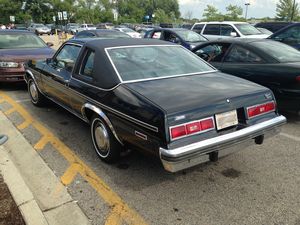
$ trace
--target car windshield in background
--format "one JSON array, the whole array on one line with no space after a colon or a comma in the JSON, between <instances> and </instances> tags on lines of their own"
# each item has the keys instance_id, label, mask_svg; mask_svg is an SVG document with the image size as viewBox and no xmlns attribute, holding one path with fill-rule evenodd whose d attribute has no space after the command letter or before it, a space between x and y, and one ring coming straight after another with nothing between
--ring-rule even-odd
<instances>
[{"instance_id":1,"label":"car windshield in background","mask_svg":"<svg viewBox=\"0 0 300 225\"><path fill-rule=\"evenodd\" d=\"M202 42L207 41L204 37L195 32L187 30L184 30L180 31L176 31L176 32L184 41L189 42Z\"/></svg>"},{"instance_id":2,"label":"car windshield in background","mask_svg":"<svg viewBox=\"0 0 300 225\"><path fill-rule=\"evenodd\" d=\"M124 32L129 32L127 33L132 32L136 32L134 30L127 28L120 28L120 30Z\"/></svg>"},{"instance_id":3,"label":"car windshield in background","mask_svg":"<svg viewBox=\"0 0 300 225\"><path fill-rule=\"evenodd\" d=\"M35 35L31 34L1 34L0 37L0 49L10 49L29 48L41 48L46 47L46 46L45 42Z\"/></svg>"},{"instance_id":4,"label":"car windshield in background","mask_svg":"<svg viewBox=\"0 0 300 225\"><path fill-rule=\"evenodd\" d=\"M38 28L42 28L46 26L45 25L40 24L35 26Z\"/></svg>"},{"instance_id":5,"label":"car windshield in background","mask_svg":"<svg viewBox=\"0 0 300 225\"><path fill-rule=\"evenodd\" d=\"M280 62L284 63L287 62L300 62L300 52L294 48L282 43L273 41L261 41L257 42L254 42L250 44L269 54L273 57Z\"/></svg>"},{"instance_id":6,"label":"car windshield in background","mask_svg":"<svg viewBox=\"0 0 300 225\"><path fill-rule=\"evenodd\" d=\"M98 35L100 36L95 38L113 38L111 39L118 38L131 38L130 36L125 33L119 32L104 32Z\"/></svg>"},{"instance_id":7,"label":"car windshield in background","mask_svg":"<svg viewBox=\"0 0 300 225\"><path fill-rule=\"evenodd\" d=\"M141 46L137 47L126 47L106 49L112 61L122 80L123 81L133 81L149 79L163 78L184 75L190 75L205 72L211 72L215 70L192 53L180 46Z\"/></svg>"},{"instance_id":8,"label":"car windshield in background","mask_svg":"<svg viewBox=\"0 0 300 225\"><path fill-rule=\"evenodd\" d=\"M261 32L256 28L253 26L249 24L235 24L235 25L240 32L244 35L260 35L263 33Z\"/></svg>"},{"instance_id":9,"label":"car windshield in background","mask_svg":"<svg viewBox=\"0 0 300 225\"><path fill-rule=\"evenodd\" d=\"M94 27L94 25L92 24L87 24L87 27Z\"/></svg>"}]
</instances>

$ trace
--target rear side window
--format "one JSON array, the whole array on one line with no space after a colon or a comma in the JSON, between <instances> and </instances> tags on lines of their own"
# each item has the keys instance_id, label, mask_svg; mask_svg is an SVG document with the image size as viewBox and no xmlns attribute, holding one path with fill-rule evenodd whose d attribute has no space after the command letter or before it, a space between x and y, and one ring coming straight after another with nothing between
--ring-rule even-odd
<instances>
[{"instance_id":1,"label":"rear side window","mask_svg":"<svg viewBox=\"0 0 300 225\"><path fill-rule=\"evenodd\" d=\"M202 30L204 26L204 24L197 24L193 27L193 31L198 32L196 33L201 33Z\"/></svg>"},{"instance_id":2,"label":"rear side window","mask_svg":"<svg viewBox=\"0 0 300 225\"><path fill-rule=\"evenodd\" d=\"M203 34L210 35L220 35L220 25L216 24L209 24L207 25L206 25L205 29L203 33Z\"/></svg>"},{"instance_id":3,"label":"rear side window","mask_svg":"<svg viewBox=\"0 0 300 225\"><path fill-rule=\"evenodd\" d=\"M240 63L262 63L263 61L263 59L259 56L251 51L245 48L238 46L234 46L231 50L227 57L225 58L225 62Z\"/></svg>"},{"instance_id":4,"label":"rear side window","mask_svg":"<svg viewBox=\"0 0 300 225\"><path fill-rule=\"evenodd\" d=\"M92 78L93 77L94 63L94 59L95 53L93 51L89 50L88 51L83 61L82 67L81 67L80 71L80 75L81 75Z\"/></svg>"}]
</instances>

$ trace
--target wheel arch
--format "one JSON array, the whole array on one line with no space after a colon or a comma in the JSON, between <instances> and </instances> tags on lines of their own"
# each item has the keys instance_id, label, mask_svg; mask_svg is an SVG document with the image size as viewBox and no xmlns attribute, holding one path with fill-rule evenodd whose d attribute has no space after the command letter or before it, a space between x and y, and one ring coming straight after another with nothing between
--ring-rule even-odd
<instances>
[{"instance_id":1,"label":"wheel arch","mask_svg":"<svg viewBox=\"0 0 300 225\"><path fill-rule=\"evenodd\" d=\"M113 134L116 139L122 146L124 145L123 143L118 136L111 122L104 112L98 107L89 103L85 103L82 107L81 109L81 113L83 117L85 120L90 122L91 119L94 114L97 114L102 119L103 119Z\"/></svg>"}]
</instances>

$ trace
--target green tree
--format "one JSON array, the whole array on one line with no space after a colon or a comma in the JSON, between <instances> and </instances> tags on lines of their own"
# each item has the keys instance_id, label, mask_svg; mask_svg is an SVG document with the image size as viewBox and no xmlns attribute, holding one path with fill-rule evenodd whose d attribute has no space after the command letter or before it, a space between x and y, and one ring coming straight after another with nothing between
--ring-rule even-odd
<instances>
[{"instance_id":1,"label":"green tree","mask_svg":"<svg viewBox=\"0 0 300 225\"><path fill-rule=\"evenodd\" d=\"M226 7L227 15L226 13L225 19L227 20L231 20L235 21L239 20L243 13L243 11L242 7L235 5L230 4L230 5Z\"/></svg>"},{"instance_id":2,"label":"green tree","mask_svg":"<svg viewBox=\"0 0 300 225\"><path fill-rule=\"evenodd\" d=\"M224 16L219 12L217 8L212 5L207 5L205 9L204 10L203 16L205 21L220 21L224 20Z\"/></svg>"},{"instance_id":3,"label":"green tree","mask_svg":"<svg viewBox=\"0 0 300 225\"><path fill-rule=\"evenodd\" d=\"M299 10L299 6L298 3L295 3L294 5L294 0L279 0L279 1L276 5L276 13L277 11L276 19L278 20L287 21L291 21L296 19L294 18L298 18L300 14Z\"/></svg>"}]
</instances>

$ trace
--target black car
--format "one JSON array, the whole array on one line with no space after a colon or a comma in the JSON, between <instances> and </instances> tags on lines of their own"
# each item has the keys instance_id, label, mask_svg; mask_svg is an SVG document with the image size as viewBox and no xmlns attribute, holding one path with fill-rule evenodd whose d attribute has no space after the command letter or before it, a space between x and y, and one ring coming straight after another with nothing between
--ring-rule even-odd
<instances>
[{"instance_id":1,"label":"black car","mask_svg":"<svg viewBox=\"0 0 300 225\"><path fill-rule=\"evenodd\" d=\"M292 22L261 22L254 25L257 28L264 28L274 33L282 29L283 28L292 24Z\"/></svg>"},{"instance_id":2,"label":"black car","mask_svg":"<svg viewBox=\"0 0 300 225\"><path fill-rule=\"evenodd\" d=\"M158 39L174 43L179 44L185 47L190 50L192 49L199 44L208 41L205 37L193 31L185 29L179 28L156 28L154 29L149 31L145 33L144 38L149 38Z\"/></svg>"},{"instance_id":3,"label":"black car","mask_svg":"<svg viewBox=\"0 0 300 225\"><path fill-rule=\"evenodd\" d=\"M261 144L264 138L278 132L281 125L285 123L286 119L278 114L274 96L270 90L254 83L232 76L220 73L191 52L181 46L155 40L137 39L77 39L65 42L51 59L29 63L26 77L29 93L33 104L39 106L43 104L46 98L52 100L90 124L92 141L95 149L99 157L106 162L111 162L117 159L124 148L136 149L151 153L160 157L165 169L173 172L187 168L208 160L217 160L219 156L229 153L221 150L248 140L254 143Z\"/></svg>"},{"instance_id":4,"label":"black car","mask_svg":"<svg viewBox=\"0 0 300 225\"><path fill-rule=\"evenodd\" d=\"M251 39L229 39L227 40L223 40L211 42L197 46L193 51L195 53L203 59L210 63L222 72L234 75L260 84L269 88L274 92L280 108L290 110L300 110L300 52L289 46L275 41L259 39L255 40Z\"/></svg>"},{"instance_id":5,"label":"black car","mask_svg":"<svg viewBox=\"0 0 300 225\"><path fill-rule=\"evenodd\" d=\"M285 27L282 29L271 35L269 38L270 39L284 43L293 47L299 50L300 50L300 23L294 23L290 25Z\"/></svg>"},{"instance_id":6,"label":"black car","mask_svg":"<svg viewBox=\"0 0 300 225\"><path fill-rule=\"evenodd\" d=\"M85 30L78 33L73 37L74 39L91 38L100 38L107 39L124 38L130 38L132 37L127 34L126 33L114 30L104 29L97 29L95 30Z\"/></svg>"}]
</instances>

